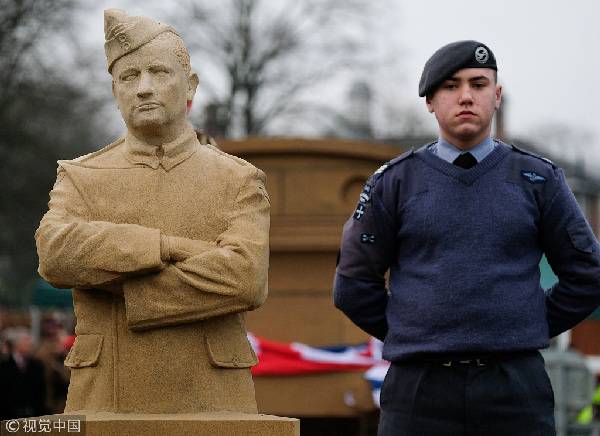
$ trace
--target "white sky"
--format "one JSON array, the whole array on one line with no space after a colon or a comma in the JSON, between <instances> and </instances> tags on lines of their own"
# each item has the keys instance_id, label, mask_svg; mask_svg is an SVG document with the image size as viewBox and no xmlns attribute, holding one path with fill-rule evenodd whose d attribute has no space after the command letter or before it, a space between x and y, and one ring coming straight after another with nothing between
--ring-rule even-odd
<instances>
[{"instance_id":1,"label":"white sky","mask_svg":"<svg viewBox=\"0 0 600 436\"><path fill-rule=\"evenodd\" d=\"M499 78L507 98L507 129L510 136L529 137L540 142L537 132L544 131L543 126L566 126L573 130L573 141L548 148L600 167L600 126L599 117L600 87L597 80L600 75L600 26L596 24L600 16L600 3L592 0L507 0L503 1L441 0L389 0L379 29L373 29L373 37L381 43L391 40L397 48L397 81L392 83L393 91L402 101L402 105L423 112L430 125L431 130L435 130L434 117L426 115L423 100L417 96L417 86L424 63L435 50L449 42L464 39L476 39L488 45L495 54L499 67ZM133 14L145 14L157 19L165 19L168 14L155 10L145 11L141 4L124 0L100 0L90 12L90 32L87 36L102 56L102 9L110 7L122 8ZM172 11L173 6L165 6L166 10Z\"/></svg>"},{"instance_id":2,"label":"white sky","mask_svg":"<svg viewBox=\"0 0 600 436\"><path fill-rule=\"evenodd\" d=\"M576 136L586 131L594 135L587 143L577 145L565 144L589 161L600 162L600 126L599 117L600 87L598 82L600 74L600 27L597 22L600 17L600 3L592 0L507 0L503 1L441 0L420 0L397 3L398 24L396 37L404 49L405 80L413 92L405 97L417 105L424 105L416 95L417 85L424 63L436 49L449 42L464 39L476 39L488 45L495 54L499 68L499 78L507 98L507 127L511 135L533 136L540 126L549 123L565 124L576 130ZM573 150L564 151L572 155Z\"/></svg>"}]
</instances>

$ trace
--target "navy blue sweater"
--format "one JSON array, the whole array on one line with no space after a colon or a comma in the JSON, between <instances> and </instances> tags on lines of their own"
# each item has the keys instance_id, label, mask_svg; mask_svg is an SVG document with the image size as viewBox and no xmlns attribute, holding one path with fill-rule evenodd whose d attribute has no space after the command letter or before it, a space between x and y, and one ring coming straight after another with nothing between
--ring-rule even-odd
<instances>
[{"instance_id":1,"label":"navy blue sweater","mask_svg":"<svg viewBox=\"0 0 600 436\"><path fill-rule=\"evenodd\" d=\"M384 341L384 358L395 361L425 354L446 353L484 353L535 349L547 346L549 338L569 329L589 315L600 303L600 247L565 181L563 172L548 161L500 142L485 159L471 169L462 169L435 156L424 147L394 159L369 179L354 213L345 225L334 287L334 303L359 327ZM544 252L559 282L546 292L540 286L539 262ZM389 290L384 276L389 269Z\"/></svg>"}]
</instances>

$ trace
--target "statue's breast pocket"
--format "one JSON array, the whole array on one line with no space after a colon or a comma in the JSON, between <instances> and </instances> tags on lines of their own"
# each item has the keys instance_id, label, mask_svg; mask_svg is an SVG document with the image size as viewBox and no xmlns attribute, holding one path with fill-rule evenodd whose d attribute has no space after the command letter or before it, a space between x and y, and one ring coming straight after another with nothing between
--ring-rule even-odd
<instances>
[{"instance_id":1,"label":"statue's breast pocket","mask_svg":"<svg viewBox=\"0 0 600 436\"><path fill-rule=\"evenodd\" d=\"M201 199L196 200L191 200L185 204L175 205L167 210L162 211L161 228L173 235L203 240L208 242L217 240L218 236L228 229L230 216L225 209L216 206L217 200L209 201Z\"/></svg>"},{"instance_id":2,"label":"statue's breast pocket","mask_svg":"<svg viewBox=\"0 0 600 436\"><path fill-rule=\"evenodd\" d=\"M117 198L110 195L104 195L98 194L90 199L91 221L105 221L117 224L138 224L143 225L144 219L140 211L145 210L144 205L139 203L139 197L136 202L132 199L127 198L127 195L122 195Z\"/></svg>"}]
</instances>

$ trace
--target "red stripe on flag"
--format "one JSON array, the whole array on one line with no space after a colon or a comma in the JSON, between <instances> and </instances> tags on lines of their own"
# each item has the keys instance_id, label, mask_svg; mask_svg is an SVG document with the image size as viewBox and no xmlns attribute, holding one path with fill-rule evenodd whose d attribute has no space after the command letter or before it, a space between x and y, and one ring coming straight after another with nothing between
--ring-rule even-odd
<instances>
[{"instance_id":1,"label":"red stripe on flag","mask_svg":"<svg viewBox=\"0 0 600 436\"><path fill-rule=\"evenodd\" d=\"M344 362L307 360L299 351L294 349L293 345L266 340L262 338L254 336L253 341L256 346L259 363L252 368L252 375L259 376L298 375L316 373L338 372L343 371L363 371L371 367L376 362ZM332 361L340 354L331 351Z\"/></svg>"}]
</instances>

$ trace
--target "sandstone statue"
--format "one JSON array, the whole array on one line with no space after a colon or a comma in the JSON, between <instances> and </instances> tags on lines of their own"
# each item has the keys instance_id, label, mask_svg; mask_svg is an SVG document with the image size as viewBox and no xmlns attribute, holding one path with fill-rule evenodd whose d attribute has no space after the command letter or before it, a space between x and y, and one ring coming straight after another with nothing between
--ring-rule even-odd
<instances>
[{"instance_id":1,"label":"sandstone statue","mask_svg":"<svg viewBox=\"0 0 600 436\"><path fill-rule=\"evenodd\" d=\"M267 296L269 206L264 173L243 160L224 153L210 144L201 144L185 115L198 85L197 75L191 71L188 50L174 28L144 17L128 16L123 10L105 10L105 49L114 95L128 131L124 137L98 151L73 160L59 161L57 180L51 192L49 206L36 233L40 275L56 287L73 288L77 339L65 362L72 372L65 412L81 410L114 412L185 413L208 411L231 411L257 413L250 367L258 362L246 336L242 312L258 308Z\"/></svg>"}]
</instances>

